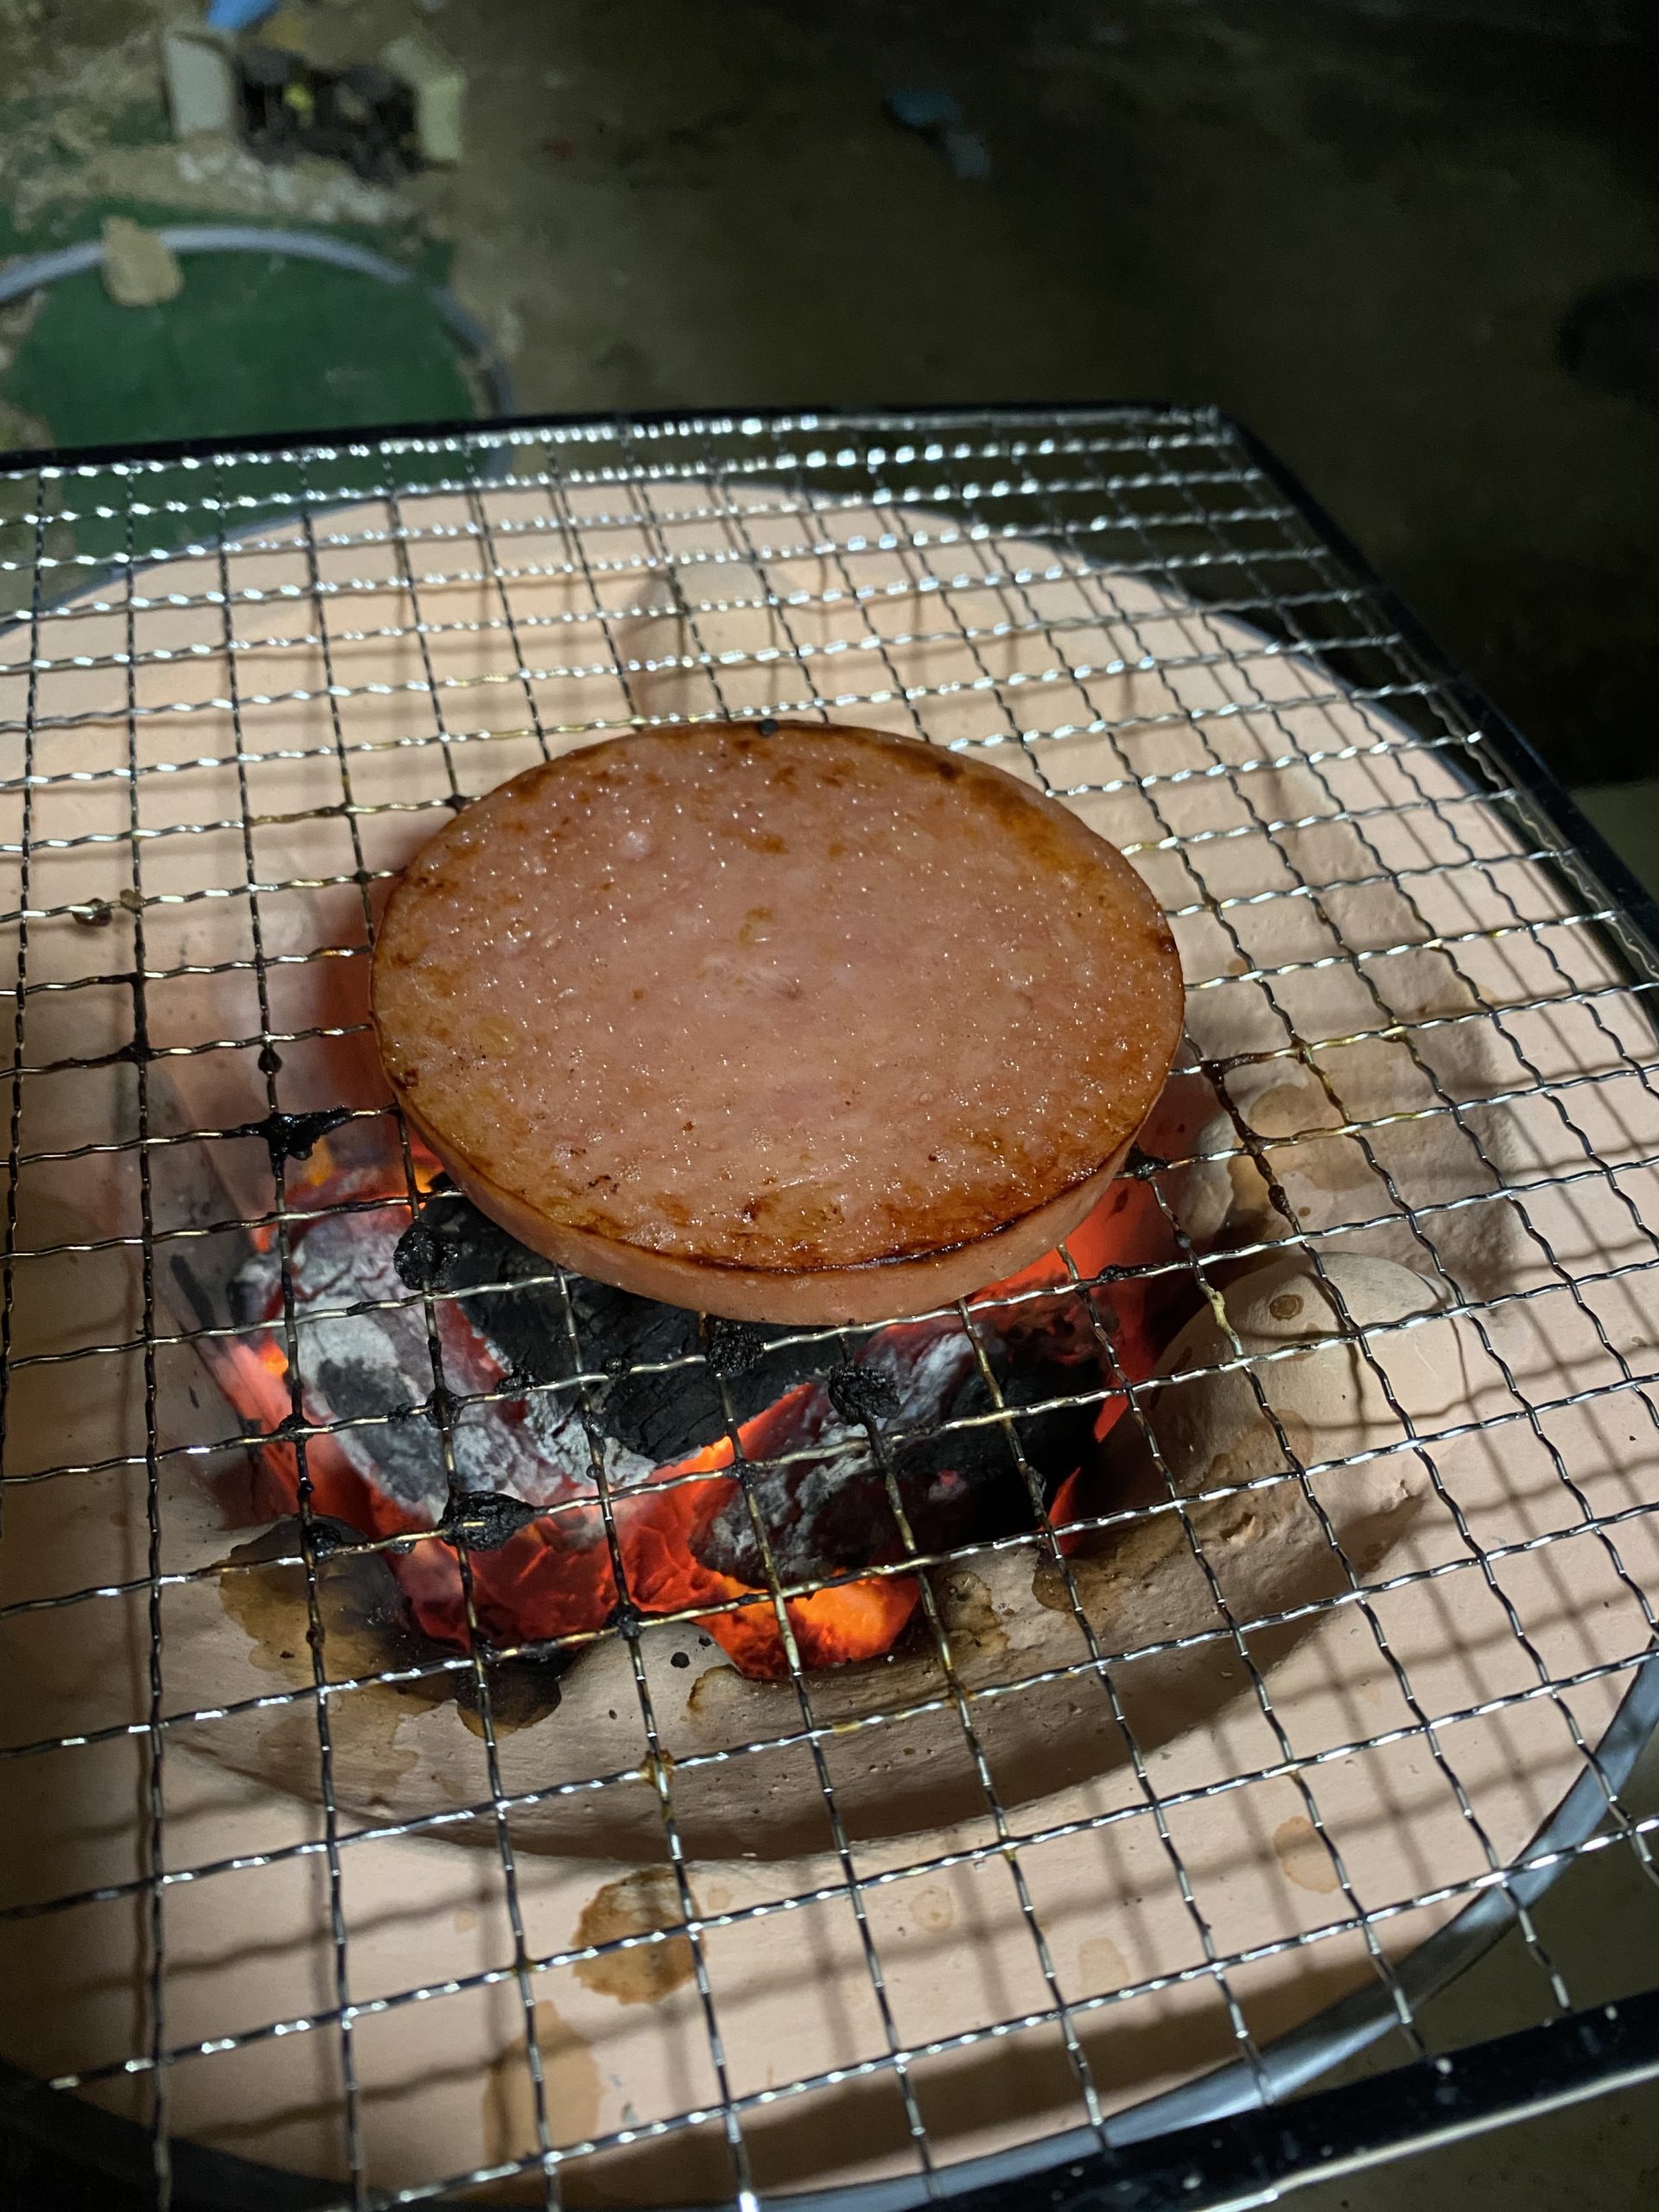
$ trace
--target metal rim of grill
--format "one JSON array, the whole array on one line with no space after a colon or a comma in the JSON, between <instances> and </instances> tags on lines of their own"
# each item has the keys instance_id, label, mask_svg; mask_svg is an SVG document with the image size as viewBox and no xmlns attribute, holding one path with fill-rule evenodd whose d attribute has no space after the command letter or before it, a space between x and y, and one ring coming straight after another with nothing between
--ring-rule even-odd
<instances>
[{"instance_id":1,"label":"metal rim of grill","mask_svg":"<svg viewBox=\"0 0 1659 2212\"><path fill-rule=\"evenodd\" d=\"M372 817L411 813L432 826L475 788L456 772L472 745L493 759L505 734L546 753L536 679L620 686L620 712L596 712L583 734L629 727L651 715L632 687L676 669L708 684L709 714L764 714L727 695L743 680L745 656L709 648L697 630L751 603L719 588L734 517L743 534L763 533L772 519L808 531L839 503L889 520L900 550L941 517L964 548L1036 543L1064 549L1069 575L1128 570L1171 599L1232 624L1218 645L1210 632L1185 653L1147 651L1143 665L1237 664L1249 636L1311 673L1306 702L1363 702L1382 748L1448 766L1471 803L1491 810L1516 841L1512 851L1564 888L1560 913L1542 920L1516 912L1512 928L1536 944L1550 937L1560 1005L1581 1008L1611 1046L1611 1071L1650 1090L1651 1040L1616 1033L1613 1001L1652 989L1659 916L1523 747L1439 656L1305 496L1249 435L1212 410L1116 407L578 421L47 461L0 471L11 639L2 727L17 749L0 787L17 895L10 920L16 946L3 1348L9 1401L19 1373L90 1353L124 1361L144 1397L137 1472L147 1491L147 1570L135 1583L94 1585L0 1605L7 1616L73 1619L74 1608L131 1600L142 1608L149 1639L148 1710L118 1726L66 1731L5 1748L10 1758L62 1759L96 1737L125 1735L141 1748L145 1784L136 1828L143 1869L117 1891L145 1916L149 2035L124 2056L55 2069L60 2089L129 2075L148 2087L148 2129L121 2126L10 2069L5 2094L19 2123L73 2139L108 2130L120 2156L147 2168L156 2203L235 2200L235 2168L169 2137L166 2081L185 2059L256 2048L289 2035L329 2037L338 2051L341 2159L349 2177L337 2189L296 2183L294 2202L421 2202L504 2177L495 2168L382 2190L365 2171L353 2039L360 2024L437 1995L411 1968L402 1988L359 2000L352 1996L353 1922L343 1866L371 1834L414 1834L417 1821L353 1831L334 1801L330 1704L342 1693L325 1671L318 1562L326 1555L302 1487L297 1567L317 1649L314 1689L268 1694L264 1702L302 1710L316 1725L322 1832L300 1846L282 1847L322 1866L334 1987L313 2012L235 2028L187 2050L169 2039L167 2018L168 1895L195 1881L236 1882L237 1867L176 1866L169 1856L164 1753L171 1730L190 1714L168 1691L164 1630L168 1593L191 1579L168 1563L161 1472L175 1446L157 1418L157 1368L193 1338L231 1333L225 1325L175 1326L156 1287L170 1236L156 1226L158 1163L168 1147L248 1133L295 1106L284 1093L282 1054L305 1042L278 1018L283 967L347 955L360 963L365 945L268 956L260 931L260 906L313 887L267 878L260 860L278 818L253 798L260 715L297 701L315 718L317 756L339 766L342 798L329 813L351 844L346 887L370 925L371 891L389 872L365 851ZM1369 1985L1270 2039L1250 2026L1232 1983L1253 1961L1212 1942L1155 1780L1137 1753L1143 1813L1158 1827L1236 2049L1230 2065L1126 2111L1103 2106L1078 2023L1141 1986L1079 1998L1062 1987L1039 1905L1026 1885L1017 1806L1005 1807L978 1748L972 1698L956 1697L963 1741L997 1840L979 1848L1009 1870L1047 1999L1042 2005L973 2024L928 2045L900 2035L887 1995L858 1849L843 1834L815 1718L816 1676L792 1660L791 1685L836 1843L839 1902L851 1909L886 2047L845 2070L854 2079L880 2078L897 2088L915 2167L912 2182L852 2185L872 2205L1067 2169L1084 2194L1134 2178L1159 2201L1230 2202L1320 2165L1349 2165L1613 2082L1659 2074L1659 1993L1575 2010L1573 1994L1538 1942L1528 1908L1567 1863L1609 1847L1632 1850L1649 1873L1654 1821L1630 1815L1618 1792L1659 1715L1653 1590L1643 1588L1618 1556L1620 1534L1641 1529L1651 1502L1594 1513L1561 1470L1579 1519L1490 1554L1471 1537L1463 1563L1500 1595L1508 1555L1586 1531L1640 1605L1646 1637L1582 1675L1624 1685L1616 1717L1586 1738L1571 1707L1581 1677L1544 1660L1510 1607L1511 1632L1536 1679L1458 1710L1414 1708L1409 1728L1453 1794L1464 1794L1448 1747L1458 1724L1478 1712L1541 1700L1559 1711L1579 1745L1579 1770L1551 1815L1517 1853L1494 1858L1473 1878L1421 1882L1378 1908L1362 1905L1319 1807L1321 1771L1369 1748L1359 1732L1314 1757L1297 1750L1276 1720L1268 1675L1251 1655L1255 1623L1228 1617L1246 1688L1269 1730L1277 1727L1281 1768L1335 1865L1330 1934L1363 1935L1373 1961ZM35 1056L29 1021L32 1001L78 990L125 995L138 1126L132 1135L87 1150L131 1155L141 1224L105 1241L136 1254L143 1275L142 1331L70 1355L13 1351L30 1268L27 1264L91 1249L19 1240L31 1179L73 1164L74 1151L28 1136L25 1101L31 1085L91 1078L70 1061ZM697 1904L643 1665L634 1664L645 1764L657 1789L678 1916L644 1934L538 1955L527 1942L512 1822L520 1800L502 1783L486 1639L429 1671L466 1673L480 1711L489 1794L466 1815L490 1825L513 1948L481 1979L516 1992L525 2024L524 2064L537 2147L514 2170L556 2202L587 2149L561 2144L537 2041L538 1982L578 1957L678 1940L687 1944L715 2094L641 2130L714 2129L730 2159L730 2202L757 2199L746 2133L755 2114L791 2094L833 2088L840 2075L741 2089L733 2086L722 2049L720 1980L706 1943L723 1916ZM985 746L1014 747L1040 787L1077 791L1048 766L1079 734L1114 739L1109 711L1081 726L1045 720L1045 689L1052 677L1074 694L1135 664L1078 673L1063 622L1045 620L1028 571L1004 577L1011 612L1004 626L976 627L957 613L950 587L927 596L938 631L885 637L876 690L839 686L839 645L815 646L799 634L803 609L788 595L767 602L786 642L773 658L798 688L785 704L850 720L875 708L908 714L927 734L928 687L906 683L894 652L942 645L976 671L964 687L987 706ZM932 2053L1052 2029L1076 2077L1083 2121L1014 2150L953 2164L936 2158L912 2074ZM1284 858L1284 838L1307 825L1274 820L1252 804L1251 779L1274 760L1211 753L1205 766L1137 775L1126 770L1096 788L1138 792L1158 833L1147 850L1174 855L1195 887L1189 910L1224 931L1238 956L1238 980L1273 994L1235 926L1236 912L1270 894L1238 890L1218 897L1203 871L1239 833L1263 838ZM253 921L247 952L188 970L247 978L258 1000L257 1030L201 1043L153 1047L148 1002L187 969L146 956L145 912L245 900ZM1535 1957L1551 2018L1504 2044L1431 2056L1417 2027L1418 2005L1505 1926L1519 1923ZM378 636L416 654L419 672L395 702L410 733L397 742L437 755L444 788L408 798L358 800L343 712L355 688L337 677L334 654ZM619 652L585 535L617 517L655 537L638 573L670 572L701 529L711 582L706 601L640 601L658 621L672 619L691 650L644 664ZM248 1071L246 1115L238 1124L151 1126L169 1059L240 1052ZM50 684L65 671L101 672L123 696L124 762L77 768L61 749L92 716L54 714ZM539 631L514 607L512 582L562 547L592 601L584 625L590 658L569 658L556 627ZM145 618L170 605L213 634L173 656L222 669L229 696L156 703L140 695L166 677L168 652L145 652ZM1404 2063L1388 2080L1393 2101L1385 2118L1360 2088L1325 2090L1281 2129L1272 2109L1337 2061L1382 2034L1397 2037ZM238 593L234 563L269 541L304 546L309 587L286 591L269 633L238 636L239 612L264 595ZM486 633L503 648L497 695L514 701L507 725L461 728L452 707L465 708L470 685L439 665L445 638ZM230 836L243 868L221 882L156 893L145 859L167 837ZM77 847L105 849L126 872L118 897L96 910L39 902L31 887ZM378 625L386 582L324 574L324 550L350 561L354 540L330 518L377 502L388 518L355 542L390 549L401 620ZM1507 1300L1559 1290L1589 1316L1595 1293L1659 1258L1574 1274L1541 1236L1540 1285L1465 1305L1477 1326ZM308 1219L275 1146L268 1204L233 1225L275 1230L291 1349L295 1323L288 1242ZM233 768L241 798L237 817L200 821L151 796L174 779L188 792L190 771ZM117 792L126 825L64 837L36 830L36 815L86 786ZM1196 777L1239 798L1244 830L1172 829L1165 804ZM244 655L315 652L327 677L320 689L245 692L238 677ZM230 753L150 760L146 721L206 722L231 738ZM1323 820L1367 840L1376 878L1411 899L1428 894L1381 856L1382 824L1332 796ZM30 932L82 930L86 971L29 982ZM1387 1919L1455 1896L1458 1911L1403 1959L1375 1941ZM1470 1199L1416 1206L1380 1174L1383 1208L1433 1255L1446 1217ZM1651 1419L1647 1376L1597 1324L1617 1373L1574 1398L1638 1404ZM1052 666L999 677L991 665L1000 634L1045 641ZM1348 1590L1312 1609L1332 1615L1344 1605L1381 1636L1370 1607L1397 1584L1347 1574ZM57 634L79 612L118 624L124 642L78 655ZM1637 1217L1616 1172L1588 1144L1556 1179L1603 1185ZM78 1891L0 1904L0 1925L73 1912L88 1899ZM491 513L492 493L531 493L545 502L545 523L517 530ZM1601 1072L1552 1078L1534 1069L1516 1090L1574 1112L1573 1094ZM1468 982L1463 944L1415 907L1421 935L1414 939ZM1077 1611L1090 1656L1078 1667L1111 1700L1116 1662ZM652 488L693 480L715 488L707 508L658 512ZM1541 1440L1555 1407L1516 1390L1506 1418ZM14 1471L0 1492L88 1474L70 1461ZM1424 878L1490 863L1452 827L1451 856L1424 867ZM130 967L96 956L111 918L133 925ZM1612 982L1574 969L1574 946L1611 947ZM1476 991L1475 1019L1500 1031L1515 1009ZM1399 947L1339 948L1356 976ZM1274 1052L1318 1071L1323 1038ZM577 1395L604 1379L572 1341ZM1342 1109L1338 1133L1367 1147L1376 1132ZM1217 720L1249 711L1271 722L1274 699L1215 709ZM1445 1096L1414 1113L1460 1118L1465 1102ZM1294 753L1316 777L1344 748ZM1224 1797L1255 1778L1217 1776L1203 1795ZM1291 880L1276 894L1319 902L1320 884ZM793 1655L775 1570L767 1598ZM1291 1221L1278 1250L1319 1243ZM306 1421L296 1383L293 1409L302 1441L323 1433ZM780 1896L755 1917L821 1901ZM423 528L423 501L447 501L438 526ZM1378 997L1375 1035L1401 1026ZM1166 718L1204 738L1202 712ZM1259 1135L1238 1125L1245 1150L1268 1160ZM448 1402L435 1406L453 1473ZM207 585L169 594L169 569ZM1170 1163L1142 1161L1135 1172L1150 1185ZM1292 1477L1310 1498L1309 1471L1289 1452ZM1444 821L1453 810L1431 793L1421 809ZM467 1580L467 1531L451 1530ZM605 1631L637 1645L637 1621ZM387 1110L346 1101L365 1124ZM857 601L843 547L842 595ZM1208 1281L1190 1244L1180 1264ZM1060 1560L1045 1516L1036 1535ZM600 1484L607 1529L616 1538L609 1497Z\"/></svg>"}]
</instances>

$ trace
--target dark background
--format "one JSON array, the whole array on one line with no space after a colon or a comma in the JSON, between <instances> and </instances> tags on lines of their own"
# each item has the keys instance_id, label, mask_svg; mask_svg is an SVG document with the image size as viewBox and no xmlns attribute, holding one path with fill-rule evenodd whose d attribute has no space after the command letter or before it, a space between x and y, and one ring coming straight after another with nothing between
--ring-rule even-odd
<instances>
[{"instance_id":1,"label":"dark background","mask_svg":"<svg viewBox=\"0 0 1659 2212\"><path fill-rule=\"evenodd\" d=\"M412 179L364 219L361 187L321 164L277 178L292 206L252 204L273 186L238 149L181 164L159 101L156 27L191 10L156 0L0 0L0 184L13 252L94 234L105 211L321 223L447 276L489 329L531 410L775 403L1164 397L1221 402L1274 446L1427 620L1575 785L1647 774L1659 660L1652 597L1659 528L1659 308L1637 291L1583 317L1603 288L1659 280L1659 56L1645 0L296 0L308 40L325 59L367 54L412 23L442 43L468 73L470 151L461 170ZM10 443L315 425L430 414L466 388L440 340L428 360L375 290L265 263L232 273L192 263L183 296L162 308L116 310L90 276L0 322ZM989 156L988 178L962 181L934 145L887 118L883 93L906 83L948 90Z\"/></svg>"}]
</instances>

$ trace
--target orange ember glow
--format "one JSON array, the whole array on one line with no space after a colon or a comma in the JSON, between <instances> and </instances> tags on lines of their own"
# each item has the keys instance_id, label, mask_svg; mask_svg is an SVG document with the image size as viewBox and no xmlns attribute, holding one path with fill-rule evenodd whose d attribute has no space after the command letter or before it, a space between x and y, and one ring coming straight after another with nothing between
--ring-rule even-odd
<instances>
[{"instance_id":1,"label":"orange ember glow","mask_svg":"<svg viewBox=\"0 0 1659 2212\"><path fill-rule=\"evenodd\" d=\"M613 1518L626 1590L640 1612L690 1618L719 1643L744 1676L773 1680L789 1670L776 1603L770 1593L703 1564L701 1539L739 1491L728 1438L614 1496ZM473 1606L480 1630L496 1645L514 1646L595 1634L603 1628L617 1603L617 1582L601 1511L591 1489L573 1487L503 1542L467 1551ZM813 1669L880 1656L893 1648L919 1601L916 1577L889 1570L820 1586L784 1602L800 1664ZM295 1511L301 1497L301 1463L294 1443L270 1434L296 1414L281 1336L211 1339L213 1365L228 1400L265 1437L257 1453L272 1512ZM1068 1243L1072 1265L1082 1280L1166 1258L1172 1248L1162 1214L1145 1183L1117 1182ZM379 1539L429 1531L360 1472L336 1436L321 1433L305 1440L305 1475L312 1510ZM447 1646L471 1648L462 1567L454 1545L428 1532L423 1541L385 1556L422 1630ZM1094 1312L1109 1332L1119 1372L1132 1383L1146 1379L1155 1364L1158 1315L1145 1282L1110 1284L1090 1294ZM403 1196L403 1179L336 1169L320 1143L312 1160L289 1174L289 1203L304 1207ZM452 1299L438 1309L442 1349L461 1372L502 1380L499 1362ZM804 1382L737 1431L744 1460L762 1460L787 1447L791 1416L816 1386ZM1064 1286L1072 1273L1058 1250L982 1294L988 1300ZM1079 1470L1063 1482L1050 1510L1056 1524L1078 1511ZM1125 1408L1122 1395L1106 1399L1095 1433L1103 1439ZM438 1171L436 1160L416 1147L416 1182L426 1191ZM524 1420L523 1405L508 1400L495 1409L505 1424Z\"/></svg>"},{"instance_id":2,"label":"orange ember glow","mask_svg":"<svg viewBox=\"0 0 1659 2212\"><path fill-rule=\"evenodd\" d=\"M701 1452L659 1471L662 1485L649 1499L629 1500L618 1508L617 1518L628 1586L640 1610L653 1613L685 1613L707 1605L736 1604L735 1610L701 1616L697 1624L722 1647L741 1674L753 1678L778 1678L789 1671L785 1643L771 1595L702 1564L701 1541L715 1519L739 1492L737 1480L718 1475L734 1459L730 1439L721 1439ZM913 1576L883 1575L837 1583L785 1600L788 1623L803 1667L819 1668L880 1656L891 1648L915 1608L920 1592ZM804 1383L737 1431L746 1459L764 1455L765 1432L781 1422L811 1394L813 1385Z\"/></svg>"},{"instance_id":3,"label":"orange ember glow","mask_svg":"<svg viewBox=\"0 0 1659 2212\"><path fill-rule=\"evenodd\" d=\"M1066 1243L1078 1279L1091 1281L1110 1269L1152 1268L1174 1256L1176 1247L1168 1220L1149 1182L1122 1179L1111 1185L1100 1203ZM1104 1286L1088 1294L1092 1313L1109 1338L1112 1351L1109 1380L1119 1387L1105 1398L1095 1426L1095 1441L1102 1445L1128 1407L1121 1385L1137 1386L1153 1376L1166 1335L1167 1291L1155 1275ZM1085 1539L1086 1531L1069 1526L1090 1510L1085 1497L1090 1469L1079 1466L1062 1481L1048 1504L1048 1517L1062 1555L1072 1556ZM1065 1256L1055 1250L996 1287L1000 1294L1039 1287L1067 1279Z\"/></svg>"}]
</instances>

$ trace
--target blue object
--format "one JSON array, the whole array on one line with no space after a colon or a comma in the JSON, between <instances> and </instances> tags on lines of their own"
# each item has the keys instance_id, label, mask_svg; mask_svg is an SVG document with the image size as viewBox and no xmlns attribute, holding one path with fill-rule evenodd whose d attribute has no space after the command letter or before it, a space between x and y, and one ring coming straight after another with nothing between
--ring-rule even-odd
<instances>
[{"instance_id":1,"label":"blue object","mask_svg":"<svg viewBox=\"0 0 1659 2212\"><path fill-rule=\"evenodd\" d=\"M925 135L962 124L963 118L960 103L944 87L925 84L891 87L885 95L883 105L891 119L904 128Z\"/></svg>"},{"instance_id":2,"label":"blue object","mask_svg":"<svg viewBox=\"0 0 1659 2212\"><path fill-rule=\"evenodd\" d=\"M275 10L278 0L212 0L205 18L209 28L234 34L257 24Z\"/></svg>"},{"instance_id":3,"label":"blue object","mask_svg":"<svg viewBox=\"0 0 1659 2212\"><path fill-rule=\"evenodd\" d=\"M953 175L962 181L985 181L991 176L991 159L988 146L982 135L967 125L959 101L944 87L927 84L891 87L884 96L883 107L890 120L925 138L945 160Z\"/></svg>"},{"instance_id":4,"label":"blue object","mask_svg":"<svg viewBox=\"0 0 1659 2212\"><path fill-rule=\"evenodd\" d=\"M987 181L991 175L991 158L988 143L977 131L966 128L947 130L939 137L939 148L954 175L963 181Z\"/></svg>"}]
</instances>

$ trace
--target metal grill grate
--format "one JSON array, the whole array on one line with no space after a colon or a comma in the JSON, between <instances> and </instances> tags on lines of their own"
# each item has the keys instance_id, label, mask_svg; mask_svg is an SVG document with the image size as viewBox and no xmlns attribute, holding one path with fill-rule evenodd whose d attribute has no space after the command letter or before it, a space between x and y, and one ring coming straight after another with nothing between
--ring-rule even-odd
<instances>
[{"instance_id":1,"label":"metal grill grate","mask_svg":"<svg viewBox=\"0 0 1659 2212\"><path fill-rule=\"evenodd\" d=\"M845 2189L892 2207L1058 2166L1082 2194L1135 2175L1159 2202L1212 2202L1659 2066L1654 2010L1569 1986L1530 1909L1564 1863L1611 1849L1653 1872L1653 1827L1620 1794L1656 1714L1659 1135L1649 916L1539 773L1241 432L1210 412L1105 410L601 422L37 466L0 475L0 725L11 1027L4 1274L4 1764L16 1806L0 1894L0 1958L39 2001L3 2031L16 2126L110 2145L158 2204L243 2201L251 2158L274 2203L631 2198L681 2204ZM585 1424L621 1379L563 1290L563 1372L467 1394L445 1372L442 1282L346 1302L417 1314L431 1373L407 1402L317 1416L295 1248L321 1219L416 1215L418 1170L367 1051L366 958L385 885L450 809L550 753L643 722L785 713L864 721L977 750L1079 809L1141 866L1178 928L1190 990L1189 1135L1131 1171L1157 1251L976 1300L956 1312L983 1395L926 1434L1001 1436L1031 1504L1027 1524L930 1554L912 1535L892 1457L917 1431L850 1419L838 1448L874 1459L906 1543L874 1575L919 1578L917 1616L893 1662L804 1669L792 1609L830 1583L779 1573L727 1368L702 1339L648 1369L716 1394L767 1584L709 1606L514 1645L480 1626L476 1501L432 1535L339 1531L315 1507L318 1454L421 1426L455 1491L460 1427L544 1395ZM1008 1402L988 1344L1008 1307L1046 1301L1081 1317L1097 1363L1062 1403L1116 1410L1158 1474L1157 1495L1057 1506L1025 1448L1045 1407ZM1151 1290L1212 1321L1198 1378L1245 1389L1257 1457L1179 1466L1151 1377L1121 1361L1118 1307ZM1508 1925L1532 1956L1541 2043L1431 2056L1423 1999ZM263 1548L226 1361L276 1344L300 1510ZM385 1643L353 1567L428 1552L452 1545L471 1648ZM1400 2063L1386 2120L1339 2090L1298 2131L1183 2129L1279 2101L1377 2036ZM1326 1316L1311 1336L1246 1341L1224 1295L1255 1267L1291 1263ZM787 1679L747 1686L721 1667L709 1618L759 1605L778 1626ZM1421 1278L1417 1306L1357 1311L1356 1255ZM1348 1429L1321 1427L1286 1377L1313 1358L1348 1391ZM627 1487L589 1441L601 1536L620 1578ZM274 1255L275 1315L238 1316L227 1287L255 1246ZM772 1343L832 1372L859 1339L777 1331ZM322 1180L308 1150L385 1164L373 1187ZM563 1660L557 1707L524 1713L524 1667ZM1413 1395L1433 1343L1462 1378L1451 1398Z\"/></svg>"}]
</instances>

